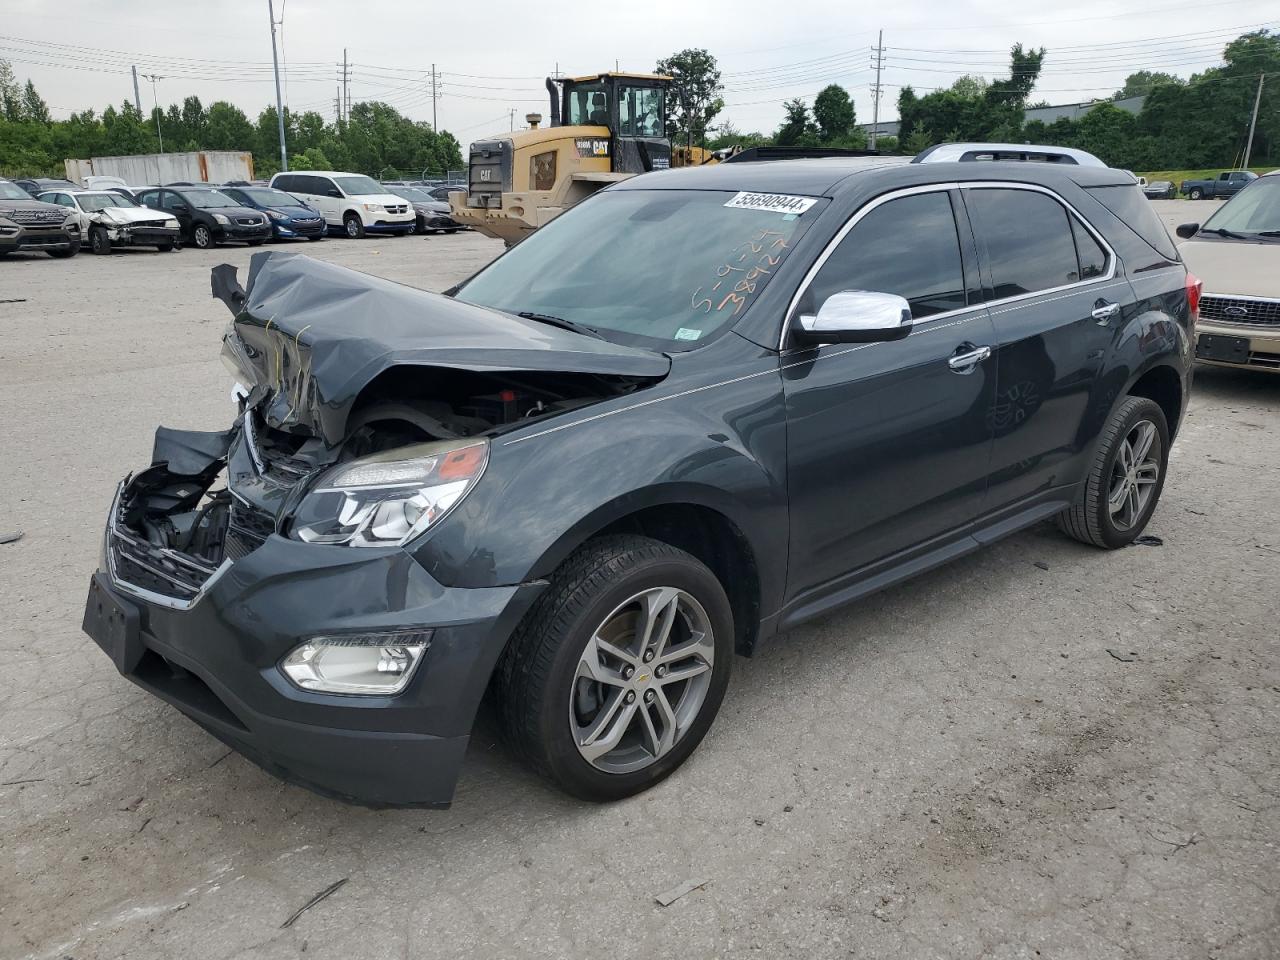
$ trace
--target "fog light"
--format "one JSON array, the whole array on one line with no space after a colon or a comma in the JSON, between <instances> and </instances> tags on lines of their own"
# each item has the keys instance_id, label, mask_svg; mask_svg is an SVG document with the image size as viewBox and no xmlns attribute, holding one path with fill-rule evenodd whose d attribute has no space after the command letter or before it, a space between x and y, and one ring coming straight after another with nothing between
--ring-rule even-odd
<instances>
[{"instance_id":1,"label":"fog light","mask_svg":"<svg viewBox=\"0 0 1280 960\"><path fill-rule=\"evenodd\" d=\"M292 650L279 665L281 670L298 688L315 692L372 695L394 695L404 690L429 647L431 630L398 633L337 635L310 638Z\"/></svg>"}]
</instances>

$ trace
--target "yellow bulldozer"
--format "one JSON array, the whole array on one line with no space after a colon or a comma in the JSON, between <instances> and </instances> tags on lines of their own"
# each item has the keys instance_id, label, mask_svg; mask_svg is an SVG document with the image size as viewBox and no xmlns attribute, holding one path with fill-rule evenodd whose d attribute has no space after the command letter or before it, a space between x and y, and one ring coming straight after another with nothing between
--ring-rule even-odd
<instances>
[{"instance_id":1,"label":"yellow bulldozer","mask_svg":"<svg viewBox=\"0 0 1280 960\"><path fill-rule=\"evenodd\" d=\"M699 147L673 147L666 134L667 94L673 78L661 75L613 72L574 78L546 78L550 101L550 124L544 127L538 114L526 116L530 129L472 143L470 150L467 191L449 194L453 218L481 232L513 244L572 205L609 184L644 172L716 161L716 157Z\"/></svg>"}]
</instances>

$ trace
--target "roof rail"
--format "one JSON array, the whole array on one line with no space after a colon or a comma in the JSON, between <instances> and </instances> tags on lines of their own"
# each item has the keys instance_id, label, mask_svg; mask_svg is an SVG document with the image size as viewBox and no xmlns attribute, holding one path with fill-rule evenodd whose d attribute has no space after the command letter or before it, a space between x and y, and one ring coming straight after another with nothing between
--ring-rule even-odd
<instances>
[{"instance_id":1,"label":"roof rail","mask_svg":"<svg viewBox=\"0 0 1280 960\"><path fill-rule=\"evenodd\" d=\"M1045 145L990 143L944 143L930 147L914 157L911 162L918 163L982 161L1015 161L1055 163L1106 168L1106 164L1092 154L1075 148Z\"/></svg>"},{"instance_id":2,"label":"roof rail","mask_svg":"<svg viewBox=\"0 0 1280 960\"><path fill-rule=\"evenodd\" d=\"M881 153L876 150L824 147L764 145L748 147L724 157L722 162L744 162L817 158L877 156Z\"/></svg>"}]
</instances>

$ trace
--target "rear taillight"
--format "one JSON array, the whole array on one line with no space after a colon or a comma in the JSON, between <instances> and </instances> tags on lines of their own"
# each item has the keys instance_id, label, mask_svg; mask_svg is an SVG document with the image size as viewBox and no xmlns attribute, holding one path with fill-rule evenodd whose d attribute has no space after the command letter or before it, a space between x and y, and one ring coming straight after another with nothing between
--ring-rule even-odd
<instances>
[{"instance_id":1,"label":"rear taillight","mask_svg":"<svg viewBox=\"0 0 1280 960\"><path fill-rule=\"evenodd\" d=\"M1186 290L1189 308L1193 322L1198 322L1200 301L1204 282L1189 271L1186 276Z\"/></svg>"}]
</instances>

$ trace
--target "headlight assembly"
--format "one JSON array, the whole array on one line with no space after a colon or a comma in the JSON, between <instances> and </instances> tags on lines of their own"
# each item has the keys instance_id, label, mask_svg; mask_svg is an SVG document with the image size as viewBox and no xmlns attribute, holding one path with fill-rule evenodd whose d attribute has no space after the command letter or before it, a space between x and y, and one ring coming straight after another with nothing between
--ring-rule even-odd
<instances>
[{"instance_id":1,"label":"headlight assembly","mask_svg":"<svg viewBox=\"0 0 1280 960\"><path fill-rule=\"evenodd\" d=\"M227 225L231 222L227 216L220 214L213 214L213 219L219 224L223 225Z\"/></svg>"},{"instance_id":2,"label":"headlight assembly","mask_svg":"<svg viewBox=\"0 0 1280 960\"><path fill-rule=\"evenodd\" d=\"M286 219L286 215L279 211L269 209L264 212L273 220L282 220Z\"/></svg>"},{"instance_id":3,"label":"headlight assembly","mask_svg":"<svg viewBox=\"0 0 1280 960\"><path fill-rule=\"evenodd\" d=\"M439 521L475 486L487 463L488 441L456 440L415 445L341 464L323 475L297 508L291 529L294 538L310 543L347 545L361 547L402 545Z\"/></svg>"},{"instance_id":4,"label":"headlight assembly","mask_svg":"<svg viewBox=\"0 0 1280 960\"><path fill-rule=\"evenodd\" d=\"M164 221L164 227L171 229L177 229L179 225L176 218L171 218Z\"/></svg>"}]
</instances>

